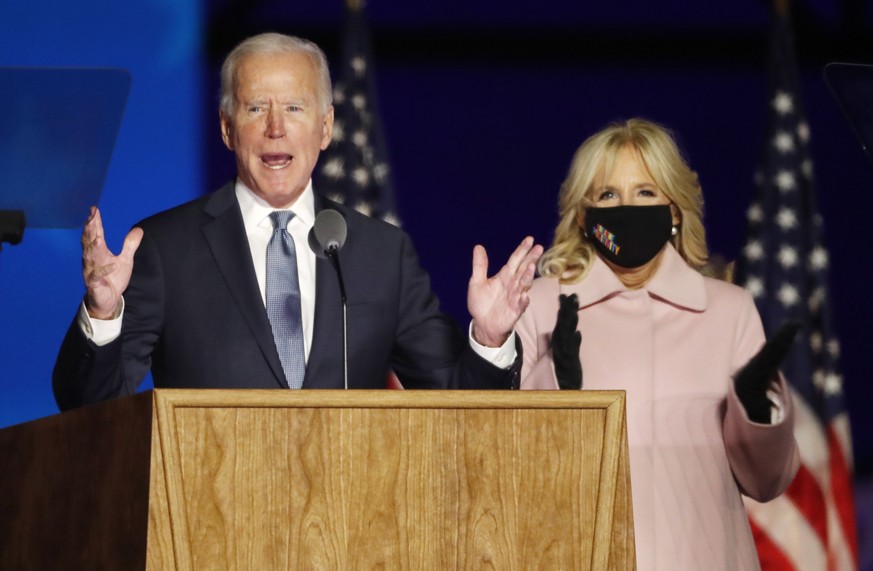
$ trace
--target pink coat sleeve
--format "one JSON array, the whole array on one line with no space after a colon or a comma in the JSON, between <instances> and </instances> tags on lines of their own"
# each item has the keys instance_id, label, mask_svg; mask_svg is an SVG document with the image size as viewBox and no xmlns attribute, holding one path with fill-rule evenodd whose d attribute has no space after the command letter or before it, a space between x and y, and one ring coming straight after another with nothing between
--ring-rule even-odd
<instances>
[{"instance_id":1,"label":"pink coat sleeve","mask_svg":"<svg viewBox=\"0 0 873 571\"><path fill-rule=\"evenodd\" d=\"M780 375L779 382L772 385L781 408L780 420L773 424L764 425L750 421L743 406L736 395L732 381L726 399L726 409L724 421L724 444L732 472L742 492L750 498L763 502L773 499L785 491L797 472L800 462L799 454L794 435L794 409L790 390L784 378ZM764 336L760 318L751 299L747 298L743 306L736 333L737 353L736 369L744 365L764 343Z\"/></svg>"}]
</instances>

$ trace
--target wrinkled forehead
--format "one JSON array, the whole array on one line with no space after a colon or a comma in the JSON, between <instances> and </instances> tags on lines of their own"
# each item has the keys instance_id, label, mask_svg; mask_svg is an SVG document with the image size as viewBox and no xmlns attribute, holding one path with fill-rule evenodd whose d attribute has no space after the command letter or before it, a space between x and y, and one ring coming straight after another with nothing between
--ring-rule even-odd
<instances>
[{"instance_id":1,"label":"wrinkled forehead","mask_svg":"<svg viewBox=\"0 0 873 571\"><path fill-rule=\"evenodd\" d=\"M236 69L234 80L234 95L237 100L259 95L259 92L276 94L282 92L297 97L318 98L318 78L317 67L311 56L304 52L282 52L280 53L254 53L244 55L240 60Z\"/></svg>"}]
</instances>

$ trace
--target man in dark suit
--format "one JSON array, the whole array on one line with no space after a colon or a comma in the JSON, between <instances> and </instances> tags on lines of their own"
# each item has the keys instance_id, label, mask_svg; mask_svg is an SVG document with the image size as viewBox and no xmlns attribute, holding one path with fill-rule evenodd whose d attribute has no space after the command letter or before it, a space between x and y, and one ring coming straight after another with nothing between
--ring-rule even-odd
<instances>
[{"instance_id":1,"label":"man in dark suit","mask_svg":"<svg viewBox=\"0 0 873 571\"><path fill-rule=\"evenodd\" d=\"M276 388L293 386L286 369L292 358L278 349L275 319L265 309L269 293L265 251L273 233L272 211L293 211L285 229L296 247L298 326L302 330L303 388L343 388L342 317L338 279L329 263L309 248L307 239L317 213L326 208L338 210L348 225L348 238L339 255L348 297L348 388L382 388L390 366L406 388L510 388L519 375L513 328L528 302L527 293L542 248L526 237L497 275L487 278L488 259L482 246L475 247L467 304L473 319L467 341L440 309L407 235L389 224L366 217L327 200L313 191L310 178L319 154L329 144L333 127L330 78L324 53L309 41L277 34L263 34L244 41L228 57L222 69L221 129L225 145L236 154L238 178L213 194L150 217L130 231L118 256L111 254L105 243L100 212L94 207L82 235L85 299L61 346L53 376L54 394L61 410L133 393L150 367L157 387L236 388Z\"/></svg>"}]
</instances>

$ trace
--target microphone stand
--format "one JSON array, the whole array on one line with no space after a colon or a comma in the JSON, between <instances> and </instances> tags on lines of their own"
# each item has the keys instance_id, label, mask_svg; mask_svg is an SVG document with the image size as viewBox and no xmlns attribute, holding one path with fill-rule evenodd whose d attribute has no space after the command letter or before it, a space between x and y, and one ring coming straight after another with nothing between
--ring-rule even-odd
<instances>
[{"instance_id":1,"label":"microphone stand","mask_svg":"<svg viewBox=\"0 0 873 571\"><path fill-rule=\"evenodd\" d=\"M345 287L338 256L338 252L339 248L334 243L326 249L325 253L336 271L341 294L343 331L342 341L343 345L343 365L344 387L348 391L348 363L347 348L348 342L347 319L347 301Z\"/></svg>"}]
</instances>

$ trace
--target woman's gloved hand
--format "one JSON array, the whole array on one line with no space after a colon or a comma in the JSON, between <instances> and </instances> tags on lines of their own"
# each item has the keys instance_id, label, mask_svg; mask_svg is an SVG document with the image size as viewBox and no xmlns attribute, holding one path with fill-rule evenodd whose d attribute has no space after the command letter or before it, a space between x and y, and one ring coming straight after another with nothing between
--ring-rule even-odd
<instances>
[{"instance_id":1,"label":"woman's gloved hand","mask_svg":"<svg viewBox=\"0 0 873 571\"><path fill-rule=\"evenodd\" d=\"M750 361L734 375L735 389L738 397L745 409L750 420L757 423L770 424L772 402L767 398L766 393L771 383L776 377L779 366L790 348L797 333L802 325L796 321L789 321L781 326Z\"/></svg>"},{"instance_id":2,"label":"woman's gloved hand","mask_svg":"<svg viewBox=\"0 0 873 571\"><path fill-rule=\"evenodd\" d=\"M559 308L556 323L552 334L551 343L552 355L556 374L559 386L561 390L572 389L577 390L582 388L582 370L580 358L581 333L577 330L578 318L578 297L574 294L567 296L560 293L559 300Z\"/></svg>"}]
</instances>

